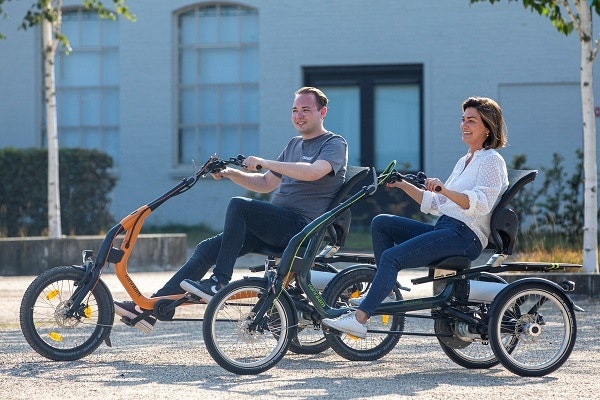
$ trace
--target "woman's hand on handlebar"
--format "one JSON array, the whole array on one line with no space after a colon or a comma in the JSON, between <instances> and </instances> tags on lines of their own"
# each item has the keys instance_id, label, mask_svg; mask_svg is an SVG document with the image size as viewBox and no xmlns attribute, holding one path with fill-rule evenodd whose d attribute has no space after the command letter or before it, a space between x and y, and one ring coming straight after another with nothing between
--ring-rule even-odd
<instances>
[{"instance_id":1,"label":"woman's hand on handlebar","mask_svg":"<svg viewBox=\"0 0 600 400\"><path fill-rule=\"evenodd\" d=\"M442 182L437 178L427 178L424 183L427 190L429 191L436 192L440 192L445 188Z\"/></svg>"}]
</instances>

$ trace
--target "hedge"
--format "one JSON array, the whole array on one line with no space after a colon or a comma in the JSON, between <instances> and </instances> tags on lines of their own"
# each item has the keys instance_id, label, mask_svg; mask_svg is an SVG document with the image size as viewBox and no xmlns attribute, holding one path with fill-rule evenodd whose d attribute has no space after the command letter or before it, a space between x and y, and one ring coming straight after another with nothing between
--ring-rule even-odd
<instances>
[{"instance_id":1,"label":"hedge","mask_svg":"<svg viewBox=\"0 0 600 400\"><path fill-rule=\"evenodd\" d=\"M116 183L116 179L110 172L113 165L112 158L106 154L95 150L81 149L60 149L59 154L59 172L62 230L64 234L75 235L93 235L102 233L115 222L109 211L110 202L109 195ZM47 149L23 149L5 148L0 150L0 236L39 236L47 234Z\"/></svg>"}]
</instances>

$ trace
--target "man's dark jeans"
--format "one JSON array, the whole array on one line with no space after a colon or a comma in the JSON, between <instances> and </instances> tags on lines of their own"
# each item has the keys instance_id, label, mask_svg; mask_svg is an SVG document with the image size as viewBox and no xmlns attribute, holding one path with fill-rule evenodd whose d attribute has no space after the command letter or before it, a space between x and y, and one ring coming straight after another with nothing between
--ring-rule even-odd
<instances>
[{"instance_id":1,"label":"man's dark jeans","mask_svg":"<svg viewBox=\"0 0 600 400\"><path fill-rule=\"evenodd\" d=\"M226 213L223 232L202 242L197 245L193 254L190 258L163 287L152 296L160 296L185 293L180 287L181 280L188 279L197 281L203 278L212 265L216 265L213 272L220 283L227 284L231 278L236 259L241 256L255 251L266 246L283 250L293 236L302 230L309 221L299 213L263 201L241 197L235 197L230 200Z\"/></svg>"}]
</instances>

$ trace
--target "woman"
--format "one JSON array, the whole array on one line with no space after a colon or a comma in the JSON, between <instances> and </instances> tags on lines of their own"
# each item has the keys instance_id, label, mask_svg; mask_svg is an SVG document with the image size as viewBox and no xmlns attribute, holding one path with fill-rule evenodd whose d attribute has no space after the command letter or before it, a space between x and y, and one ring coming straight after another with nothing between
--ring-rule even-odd
<instances>
[{"instance_id":1,"label":"woman","mask_svg":"<svg viewBox=\"0 0 600 400\"><path fill-rule=\"evenodd\" d=\"M491 212L508 185L506 165L501 155L495 150L506 145L507 139L501 108L494 100L482 97L470 97L461 104L463 112L461 125L462 141L468 145L468 153L459 159L447 181L443 183L437 178L428 178L425 182L426 189L421 189L405 181L395 182L386 186L400 188L419 204L422 212L440 216L435 226L399 216L383 214L375 217L370 225L377 272L370 289L355 311L334 319L323 319L323 325L361 338L365 338L367 331L366 322L377 306L383 302L394 288L398 273L401 269L420 267L442 259L454 256L465 256L474 261L486 246L490 232L490 222Z\"/></svg>"}]
</instances>

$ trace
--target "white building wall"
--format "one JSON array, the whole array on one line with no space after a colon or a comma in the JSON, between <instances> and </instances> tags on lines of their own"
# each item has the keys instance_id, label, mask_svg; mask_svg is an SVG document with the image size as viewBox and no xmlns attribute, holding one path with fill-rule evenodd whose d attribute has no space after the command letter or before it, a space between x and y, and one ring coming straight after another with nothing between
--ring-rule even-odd
<instances>
[{"instance_id":1,"label":"white building wall","mask_svg":"<svg viewBox=\"0 0 600 400\"><path fill-rule=\"evenodd\" d=\"M566 37L558 33L548 20L526 10L518 3L481 4L469 5L468 0L381 0L374 2L354 0L307 0L300 3L288 0L248 0L241 3L259 9L260 31L260 156L275 157L295 131L289 119L293 92L303 84L302 68L308 66L387 64L422 64L424 68L424 168L427 175L445 178L458 157L467 150L459 135L460 103L471 94L496 98L504 109L509 131L509 146L502 151L508 163L515 154L527 154L530 167L549 166L554 152L562 153L573 167L576 148L581 148L581 108L579 94L579 43L575 34ZM195 3L178 0L129 0L130 9L137 15L137 22L120 20L120 132L121 162L118 185L113 194L113 214L118 219L167 190L183 177L192 173L192 166L176 167L175 99L175 11ZM10 2L3 6L10 18L1 27L8 40L0 41L0 87L3 100L0 106L0 147L27 147L40 145L41 103L41 64L39 30L17 31L16 27L29 6L28 2ZM243 195L246 191L229 182L213 181L209 178L181 197L167 203L148 220L148 224L179 223L205 223L217 228L221 226L228 199L233 195ZM70 0L65 5L81 4ZM336 112L333 103L329 112Z\"/></svg>"}]
</instances>

